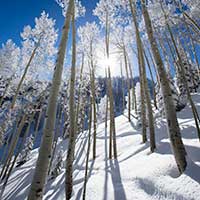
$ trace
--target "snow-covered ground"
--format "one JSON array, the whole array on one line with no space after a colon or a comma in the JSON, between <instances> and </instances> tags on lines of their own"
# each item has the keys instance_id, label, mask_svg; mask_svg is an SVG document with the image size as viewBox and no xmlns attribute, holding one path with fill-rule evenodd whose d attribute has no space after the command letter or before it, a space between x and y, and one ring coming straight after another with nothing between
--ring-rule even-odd
<instances>
[{"instance_id":1,"label":"snow-covered ground","mask_svg":"<svg viewBox=\"0 0 200 200\"><path fill-rule=\"evenodd\" d=\"M136 129L136 120L132 115L132 122L129 124L126 114L116 118L118 158L117 160L108 160L108 134L105 130L103 123L98 126L97 139L97 157L95 161L92 160L92 152L89 161L89 179L87 185L86 199L89 200L154 200L200 200L200 143L198 139L194 121L192 117L191 109L187 106L178 116L183 139L188 155L188 164L186 172L180 176L177 170L173 155L172 155L166 128L166 120L157 119L156 125L156 136L157 148L156 152L151 154L149 148L149 143L143 144L141 142L142 140L141 131ZM19 168L14 170L10 178L4 194L4 200L22 200L26 198L34 169L38 150L32 151L31 160ZM85 163L87 144L87 131L78 136L77 140L74 167L74 187L73 200L82 198L82 193L85 169ZM64 182L64 167L62 173L53 181L51 180L47 182L46 190L44 200L60 200L65 199ZM193 96L193 98L200 114L200 94ZM66 155L67 141L62 141L58 146L64 150Z\"/></svg>"}]
</instances>

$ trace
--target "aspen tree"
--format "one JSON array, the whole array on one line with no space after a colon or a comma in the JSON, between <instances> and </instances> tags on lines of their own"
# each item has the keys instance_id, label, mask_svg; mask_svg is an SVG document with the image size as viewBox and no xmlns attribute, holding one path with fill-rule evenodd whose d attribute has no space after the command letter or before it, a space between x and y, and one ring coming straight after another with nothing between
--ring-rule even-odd
<instances>
[{"instance_id":1,"label":"aspen tree","mask_svg":"<svg viewBox=\"0 0 200 200\"><path fill-rule=\"evenodd\" d=\"M80 107L81 93L81 89L83 76L84 62L84 56L85 58L84 53L83 51L82 56L82 62L81 66L80 75L79 81L80 81L78 89L78 98L76 110L76 124L75 122L76 126L78 124L78 120Z\"/></svg>"},{"instance_id":2,"label":"aspen tree","mask_svg":"<svg viewBox=\"0 0 200 200\"><path fill-rule=\"evenodd\" d=\"M72 16L72 63L71 68L70 87L70 91L69 108L70 124L69 141L67 154L66 165L65 187L66 200L68 200L71 198L73 187L73 163L74 159L75 143L76 136L75 129L75 105L74 100L75 88L76 60L76 36L75 17L75 4L73 1L73 6L72 11L73 9Z\"/></svg>"},{"instance_id":3,"label":"aspen tree","mask_svg":"<svg viewBox=\"0 0 200 200\"><path fill-rule=\"evenodd\" d=\"M124 79L122 67L122 63L120 60L120 68L122 83L122 110L124 114L125 101L124 103L124 92L125 94L124 89ZM133 85L133 87L134 87L134 86Z\"/></svg>"},{"instance_id":4,"label":"aspen tree","mask_svg":"<svg viewBox=\"0 0 200 200\"><path fill-rule=\"evenodd\" d=\"M31 69L38 72L36 76L39 76L43 69L48 70L53 67L51 63L53 63L53 58L52 58L55 54L56 50L55 48L55 44L57 36L57 32L54 27L55 25L55 21L49 17L48 13L42 12L40 17L39 18L35 18L35 25L32 29L30 26L26 26L21 34L22 40L23 38L21 53L22 56L21 61L21 65L25 67L23 71L14 96L13 97L11 105L11 109L13 109L19 93L22 86L26 78L28 73ZM39 68L42 64L43 67ZM32 74L33 78L34 74Z\"/></svg>"},{"instance_id":5,"label":"aspen tree","mask_svg":"<svg viewBox=\"0 0 200 200\"><path fill-rule=\"evenodd\" d=\"M131 119L131 98L130 94L131 96L130 91L130 82L128 70L128 62L126 50L124 45L123 47L123 51L124 61L126 73L127 80L128 92L128 119L130 123Z\"/></svg>"},{"instance_id":6,"label":"aspen tree","mask_svg":"<svg viewBox=\"0 0 200 200\"><path fill-rule=\"evenodd\" d=\"M113 151L114 158L117 158L117 153L116 140L116 136L114 132L115 128L115 124L114 107L114 101L113 97L112 84L111 75L110 66L108 66L108 86L109 96L110 114L110 142L109 157L111 160L112 156L112 139L113 141L113 145L114 153ZM107 60L109 60L109 37L110 37L108 21L108 16L106 19L106 52Z\"/></svg>"},{"instance_id":7,"label":"aspen tree","mask_svg":"<svg viewBox=\"0 0 200 200\"><path fill-rule=\"evenodd\" d=\"M39 127L41 120L43 112L43 111L42 107L39 111L39 115L36 123L36 127L34 133L33 137L34 135L33 143L34 145L36 138L37 140L37 136L39 131Z\"/></svg>"},{"instance_id":8,"label":"aspen tree","mask_svg":"<svg viewBox=\"0 0 200 200\"><path fill-rule=\"evenodd\" d=\"M151 103L150 92L148 86L146 75L146 71L144 59L144 55L142 47L142 43L140 39L140 36L138 36L138 42L140 42L138 50L141 52L137 53L140 55L141 63L141 68L144 87L144 90L147 107L148 113L148 121L150 137L150 148L151 152L154 152L154 150L156 147L155 140L155 136L154 121L152 107ZM138 32L139 34L139 29ZM137 33L137 30L136 31Z\"/></svg>"},{"instance_id":9,"label":"aspen tree","mask_svg":"<svg viewBox=\"0 0 200 200\"><path fill-rule=\"evenodd\" d=\"M108 79L107 74L107 70L105 67L105 71L106 85L106 109L105 122L105 129L107 129L108 117L108 108L109 104L108 93Z\"/></svg>"},{"instance_id":10,"label":"aspen tree","mask_svg":"<svg viewBox=\"0 0 200 200\"><path fill-rule=\"evenodd\" d=\"M16 100L18 95L23 82L24 82L26 75L33 59L36 53L36 52L40 45L40 40L39 40L32 52L32 53L28 62L26 66L22 76L18 85L14 96L11 104L11 109L13 109L15 105Z\"/></svg>"},{"instance_id":11,"label":"aspen tree","mask_svg":"<svg viewBox=\"0 0 200 200\"><path fill-rule=\"evenodd\" d=\"M153 95L154 105L157 110L156 92L155 89L155 85L156 85L154 81L153 75L150 64L149 59L146 54L144 49L143 47L144 55L150 74L152 83L153 83Z\"/></svg>"},{"instance_id":12,"label":"aspen tree","mask_svg":"<svg viewBox=\"0 0 200 200\"><path fill-rule=\"evenodd\" d=\"M185 12L185 10L183 10L182 5L180 1L173 0L173 1L175 4L175 6L179 6L178 7L182 13L185 18L189 20L187 21L191 22L189 23L195 27L194 31L195 30L196 31L197 30L198 35L200 31L200 27L196 21Z\"/></svg>"},{"instance_id":13,"label":"aspen tree","mask_svg":"<svg viewBox=\"0 0 200 200\"><path fill-rule=\"evenodd\" d=\"M110 57L110 38L111 28L113 18L112 18L114 11L114 6L112 1L104 0L100 0L96 7L94 11L94 13L101 21L105 29L105 58L108 62L106 64L108 76L108 91L110 110L109 108L110 114L110 132L109 141L110 139L109 148L109 157L111 160L112 156L112 145L113 147L113 155L116 160L117 156L117 149L115 127L115 115L114 100L112 88L112 83L110 65L109 61Z\"/></svg>"},{"instance_id":14,"label":"aspen tree","mask_svg":"<svg viewBox=\"0 0 200 200\"><path fill-rule=\"evenodd\" d=\"M11 174L13 168L22 149L24 145L25 140L30 130L30 128L32 121L34 117L35 112L33 110L33 113L31 114L27 129L26 130L24 134L23 138L18 148L16 155L15 155L10 167L11 168L7 168L5 172L3 177L1 178L3 179L5 178L2 188L1 187L0 199L2 198L3 194L9 178Z\"/></svg>"},{"instance_id":15,"label":"aspen tree","mask_svg":"<svg viewBox=\"0 0 200 200\"><path fill-rule=\"evenodd\" d=\"M141 104L141 111L142 129L142 138L144 144L147 140L146 127L146 114L145 97L144 91L145 85L143 75L143 69L144 61L142 57L141 42L139 37L139 31L137 26L137 22L135 10L132 4L131 0L129 0L129 2L131 10L134 23L134 24L136 31L136 36L137 44L138 54L137 52L138 58L139 69L140 79L140 86Z\"/></svg>"},{"instance_id":16,"label":"aspen tree","mask_svg":"<svg viewBox=\"0 0 200 200\"><path fill-rule=\"evenodd\" d=\"M91 100L93 113L93 159L97 158L96 157L96 130L97 132L96 128L97 129L96 125L97 125L96 109L96 105L95 90L95 82L94 67L92 61L91 62L90 76L91 82L91 88L92 96Z\"/></svg>"},{"instance_id":17,"label":"aspen tree","mask_svg":"<svg viewBox=\"0 0 200 200\"><path fill-rule=\"evenodd\" d=\"M137 116L137 105L136 101L137 103L135 92L134 80L133 75L133 69L132 71L130 60L128 59L129 60L128 64L129 62L129 67L130 75L132 82L132 109L134 109ZM128 58L128 55L127 56Z\"/></svg>"},{"instance_id":18,"label":"aspen tree","mask_svg":"<svg viewBox=\"0 0 200 200\"><path fill-rule=\"evenodd\" d=\"M185 148L183 144L180 132L179 124L178 123L175 109L171 92L166 73L161 56L160 55L158 47L155 39L153 30L150 17L146 7L145 2L146 1L142 0L142 11L145 23L145 25L147 33L156 64L158 73L160 78L160 83L162 90L164 102L165 110L165 112L167 120L168 130L172 148L177 165L178 168L181 174L184 171L187 165Z\"/></svg>"},{"instance_id":19,"label":"aspen tree","mask_svg":"<svg viewBox=\"0 0 200 200\"><path fill-rule=\"evenodd\" d=\"M9 142L10 140L12 144L13 137L14 137L16 132L21 119L22 119L22 112L20 112L20 113L16 118L15 124L12 131L10 135L6 141L5 144L6 142L6 146L4 147L0 161L0 164L3 164L6 158L8 146L9 146Z\"/></svg>"},{"instance_id":20,"label":"aspen tree","mask_svg":"<svg viewBox=\"0 0 200 200\"><path fill-rule=\"evenodd\" d=\"M68 38L69 27L70 27L71 16L73 5L73 0L70 0L69 3L67 10L66 15L64 26L62 31L62 35L59 47L56 64L54 71L54 75L53 77L52 84L50 92L50 96L48 101L48 105L46 113L46 120L44 129L43 136L39 152L39 154L33 178L28 197L28 200L41 200L43 196L44 188L46 180L49 164L51 157L52 149L53 135L55 124L57 101L61 80L63 68L64 58L65 58L66 46Z\"/></svg>"},{"instance_id":21,"label":"aspen tree","mask_svg":"<svg viewBox=\"0 0 200 200\"><path fill-rule=\"evenodd\" d=\"M161 4L161 8L164 14L165 20L166 25L170 35L175 51L178 57L178 61L180 66L180 71L183 81L183 83L185 87L187 94L187 96L191 106L194 118L197 130L197 133L200 140L200 129L199 125L200 119L196 108L191 96L188 85L188 81L186 80L186 76L184 66L182 60L182 59L179 52L177 47L176 44L171 28L168 22L167 21L167 17L162 5L162 2Z\"/></svg>"},{"instance_id":22,"label":"aspen tree","mask_svg":"<svg viewBox=\"0 0 200 200\"><path fill-rule=\"evenodd\" d=\"M56 125L57 123L57 126L55 132L53 144L52 149L52 154L50 162L48 171L48 175L50 175L52 165L55 155L57 144L60 131L62 124L61 119L62 121L62 106L59 106L58 111L59 109L58 113L58 117Z\"/></svg>"},{"instance_id":23,"label":"aspen tree","mask_svg":"<svg viewBox=\"0 0 200 200\"><path fill-rule=\"evenodd\" d=\"M27 118L27 117L26 113L25 116L24 114L20 122L17 132L15 137L13 138L12 139L8 152L7 157L4 163L4 165L1 171L0 176L2 180L3 176L4 178L6 174L10 164L13 154L19 138L21 132L23 128Z\"/></svg>"},{"instance_id":24,"label":"aspen tree","mask_svg":"<svg viewBox=\"0 0 200 200\"><path fill-rule=\"evenodd\" d=\"M87 148L86 161L85 173L84 180L83 192L83 196L82 199L85 200L86 190L87 183L88 179L88 165L90 152L91 140L91 134L92 118L92 105L90 102L89 113L89 123L88 138L88 144ZM91 97L90 100L91 102Z\"/></svg>"}]
</instances>

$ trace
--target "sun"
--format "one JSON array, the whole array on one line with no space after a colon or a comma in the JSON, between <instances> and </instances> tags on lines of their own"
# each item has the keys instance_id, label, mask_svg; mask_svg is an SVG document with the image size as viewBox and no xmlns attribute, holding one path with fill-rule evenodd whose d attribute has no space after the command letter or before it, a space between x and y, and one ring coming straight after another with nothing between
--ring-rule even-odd
<instances>
[{"instance_id":1,"label":"sun","mask_svg":"<svg viewBox=\"0 0 200 200\"><path fill-rule=\"evenodd\" d=\"M101 63L102 67L103 67L107 68L112 66L115 65L115 61L111 58L103 58L101 61Z\"/></svg>"},{"instance_id":2,"label":"sun","mask_svg":"<svg viewBox=\"0 0 200 200\"><path fill-rule=\"evenodd\" d=\"M98 62L99 63L99 67L101 72L101 74L105 74L105 70L109 68L110 68L111 74L112 76L117 74L116 73L116 72L119 66L118 67L118 62L115 56L110 56L109 58L103 57L100 58Z\"/></svg>"},{"instance_id":3,"label":"sun","mask_svg":"<svg viewBox=\"0 0 200 200\"><path fill-rule=\"evenodd\" d=\"M96 59L97 71L97 75L104 76L105 76L105 73L109 67L111 74L111 76L116 76L120 75L120 67L119 58L118 54L115 53L115 49L113 48L111 48L109 58L108 58L106 54L105 49L100 46L96 50Z\"/></svg>"}]
</instances>

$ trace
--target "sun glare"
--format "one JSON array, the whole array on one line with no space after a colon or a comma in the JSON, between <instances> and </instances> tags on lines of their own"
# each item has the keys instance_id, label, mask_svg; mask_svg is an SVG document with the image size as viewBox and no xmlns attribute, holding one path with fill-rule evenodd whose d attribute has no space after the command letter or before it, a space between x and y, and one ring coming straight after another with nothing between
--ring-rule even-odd
<instances>
[{"instance_id":1,"label":"sun glare","mask_svg":"<svg viewBox=\"0 0 200 200\"><path fill-rule=\"evenodd\" d=\"M109 67L111 71L111 75L114 76L112 75L116 75L117 67L118 69L118 64L117 60L113 55L112 57L108 58L110 59L106 58L99 59L99 67L102 69L99 71L102 71L104 75L105 72L105 68L106 69Z\"/></svg>"},{"instance_id":2,"label":"sun glare","mask_svg":"<svg viewBox=\"0 0 200 200\"><path fill-rule=\"evenodd\" d=\"M107 56L106 57L104 50L103 52L100 48L98 49L97 50L97 74L103 76L105 76L105 70L109 67L111 72L111 76L116 76L120 74L119 59L117 56L117 54L111 53L110 54L108 59Z\"/></svg>"},{"instance_id":3,"label":"sun glare","mask_svg":"<svg viewBox=\"0 0 200 200\"><path fill-rule=\"evenodd\" d=\"M106 58L102 60L102 64L105 68L110 67L114 64L115 64L112 59L108 58Z\"/></svg>"}]
</instances>

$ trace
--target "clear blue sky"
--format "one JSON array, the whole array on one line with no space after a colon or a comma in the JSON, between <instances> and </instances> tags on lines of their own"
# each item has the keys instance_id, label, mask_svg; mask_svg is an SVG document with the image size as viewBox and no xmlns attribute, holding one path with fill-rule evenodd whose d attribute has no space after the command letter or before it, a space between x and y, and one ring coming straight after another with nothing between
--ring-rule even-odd
<instances>
[{"instance_id":1,"label":"clear blue sky","mask_svg":"<svg viewBox=\"0 0 200 200\"><path fill-rule=\"evenodd\" d=\"M20 45L20 32L22 32L24 26L30 24L32 27L34 24L34 18L40 16L40 14L43 10L49 13L50 17L56 19L56 26L59 30L60 31L62 27L64 19L61 9L55 1L56 0L14 0L10 1L4 0L0 0L0 44L5 43L7 39L11 38L18 45ZM92 11L95 7L97 0L81 0L82 4L87 8L86 16L78 20L78 25L85 23L85 21L92 21L96 19L92 16Z\"/></svg>"}]
</instances>

